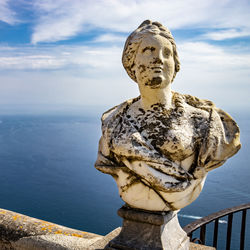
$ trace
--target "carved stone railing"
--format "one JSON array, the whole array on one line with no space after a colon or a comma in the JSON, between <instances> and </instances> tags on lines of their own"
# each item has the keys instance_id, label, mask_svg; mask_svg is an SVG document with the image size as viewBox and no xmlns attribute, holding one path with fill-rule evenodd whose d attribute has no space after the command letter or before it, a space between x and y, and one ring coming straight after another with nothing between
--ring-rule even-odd
<instances>
[{"instance_id":1,"label":"carved stone railing","mask_svg":"<svg viewBox=\"0 0 250 250\"><path fill-rule=\"evenodd\" d=\"M233 218L235 213L237 213L242 212L241 221L240 244L239 243L240 250L244 250L245 243L246 221L247 210L250 209L250 203L247 204L244 204L230 208L225 209L202 218L195 221L189 224L182 229L187 232L187 234L190 238L191 243L192 242L198 242L201 244L205 245L206 243L206 228L208 224L213 223L214 223L213 238L213 247L217 248L218 241L219 219L225 216L227 216L227 222L226 245L226 249L229 250L231 246L231 240L233 224ZM194 232L199 229L200 229L200 234L199 238L193 238L193 232Z\"/></svg>"},{"instance_id":2,"label":"carved stone railing","mask_svg":"<svg viewBox=\"0 0 250 250\"><path fill-rule=\"evenodd\" d=\"M109 247L109 242L115 239L121 233L121 228L117 228L108 234L104 236L68 228L63 226L52 223L27 216L4 209L0 209L0 249L17 250L42 250L46 249L61 250L82 250L111 249L113 250L117 248ZM190 243L190 250L214 250L214 248Z\"/></svg>"},{"instance_id":3,"label":"carved stone railing","mask_svg":"<svg viewBox=\"0 0 250 250\"><path fill-rule=\"evenodd\" d=\"M15 212L3 209L0 209L0 249L17 250L28 250L26 249L32 250L51 249L56 250L77 249L88 249L87 246L103 238L101 236L96 234L69 228L59 225L20 214Z\"/></svg>"}]
</instances>

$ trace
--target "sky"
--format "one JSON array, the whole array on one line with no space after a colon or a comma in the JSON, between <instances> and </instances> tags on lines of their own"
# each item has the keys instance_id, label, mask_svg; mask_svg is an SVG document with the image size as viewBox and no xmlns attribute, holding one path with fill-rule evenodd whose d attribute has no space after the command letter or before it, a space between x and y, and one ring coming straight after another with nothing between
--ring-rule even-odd
<instances>
[{"instance_id":1,"label":"sky","mask_svg":"<svg viewBox=\"0 0 250 250\"><path fill-rule=\"evenodd\" d=\"M194 95L201 98L212 100L219 107L232 110L249 110L250 103L250 0L159 0L155 1L147 0L0 0L0 113L16 110L26 111L30 110L34 111L89 107L95 106L106 109L139 95L137 84L130 79L123 68L121 58L124 44L128 35L138 27L144 20L149 19L159 22L170 29L175 39L181 63L181 69L173 83L172 89L179 92Z\"/></svg>"}]
</instances>

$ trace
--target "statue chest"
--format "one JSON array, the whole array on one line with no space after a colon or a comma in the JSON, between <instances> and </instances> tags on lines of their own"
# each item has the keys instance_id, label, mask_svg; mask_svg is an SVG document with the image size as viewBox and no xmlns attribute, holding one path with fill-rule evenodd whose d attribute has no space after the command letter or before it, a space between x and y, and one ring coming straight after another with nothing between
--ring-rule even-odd
<instances>
[{"instance_id":1,"label":"statue chest","mask_svg":"<svg viewBox=\"0 0 250 250\"><path fill-rule=\"evenodd\" d=\"M192 125L188 120L184 119L180 119L177 117L172 118L164 117L152 117L148 119L146 118L142 120L143 122L139 125L139 129L142 136L156 149L160 151L165 155L171 156L180 160L181 160L192 153L194 149L194 145L195 137L197 137Z\"/></svg>"},{"instance_id":2,"label":"statue chest","mask_svg":"<svg viewBox=\"0 0 250 250\"><path fill-rule=\"evenodd\" d=\"M140 132L139 133L145 142L153 148L162 154L175 161L181 161L185 159L194 153L197 147L200 143L202 139L206 132L208 126L205 120L202 116L195 114L172 112L170 114L153 112L144 112L146 113L131 115L127 115L125 119L125 123L129 130L131 134Z\"/></svg>"}]
</instances>

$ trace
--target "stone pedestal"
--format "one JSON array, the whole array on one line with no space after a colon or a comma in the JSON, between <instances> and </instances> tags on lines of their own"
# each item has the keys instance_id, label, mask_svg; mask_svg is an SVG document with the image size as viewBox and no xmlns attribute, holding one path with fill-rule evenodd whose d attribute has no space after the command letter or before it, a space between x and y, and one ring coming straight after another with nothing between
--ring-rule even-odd
<instances>
[{"instance_id":1,"label":"stone pedestal","mask_svg":"<svg viewBox=\"0 0 250 250\"><path fill-rule=\"evenodd\" d=\"M186 234L182 229L179 224L177 216L177 212L169 211L171 212L148 212L140 210L133 209L127 206L124 206L118 210L118 215L123 218L123 224L122 229L119 235L110 241L106 248L107 249L115 249L138 250L187 250L189 249L189 239Z\"/></svg>"}]
</instances>

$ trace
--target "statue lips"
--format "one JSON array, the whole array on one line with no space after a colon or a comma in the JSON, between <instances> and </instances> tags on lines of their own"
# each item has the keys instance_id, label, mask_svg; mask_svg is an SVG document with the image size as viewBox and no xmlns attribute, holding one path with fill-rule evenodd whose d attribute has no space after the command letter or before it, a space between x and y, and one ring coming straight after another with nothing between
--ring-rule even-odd
<instances>
[{"instance_id":1,"label":"statue lips","mask_svg":"<svg viewBox=\"0 0 250 250\"><path fill-rule=\"evenodd\" d=\"M159 73L163 71L163 67L159 66L155 66L150 68L155 71L153 72L155 73Z\"/></svg>"}]
</instances>

